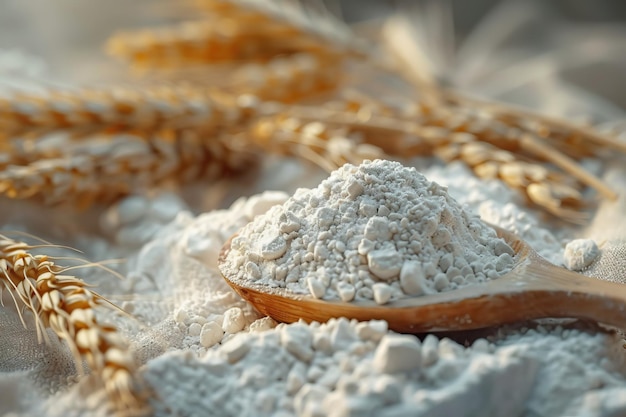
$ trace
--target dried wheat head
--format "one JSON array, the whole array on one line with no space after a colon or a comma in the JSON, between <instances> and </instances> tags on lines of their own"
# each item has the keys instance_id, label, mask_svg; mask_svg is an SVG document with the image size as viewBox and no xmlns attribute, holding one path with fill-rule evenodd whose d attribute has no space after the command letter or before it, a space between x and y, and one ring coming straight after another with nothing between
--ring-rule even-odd
<instances>
[{"instance_id":1,"label":"dried wheat head","mask_svg":"<svg viewBox=\"0 0 626 417\"><path fill-rule=\"evenodd\" d=\"M78 372L83 373L82 360L86 360L93 373L99 376L111 398L119 409L141 409L141 402L138 397L139 387L134 379L135 362L125 340L117 331L115 327L100 323L97 318L96 309L101 306L111 307L110 303L98 294L88 289L86 283L79 278L66 274L68 268L64 268L56 264L50 256L32 254L34 247L23 242L16 241L4 235L0 235L0 292L8 292L24 326L26 327L24 312L28 311L33 317L40 342L49 338L45 329L50 328L60 339L64 340L72 353Z\"/></svg>"},{"instance_id":2,"label":"dried wheat head","mask_svg":"<svg viewBox=\"0 0 626 417\"><path fill-rule=\"evenodd\" d=\"M137 68L174 68L200 64L209 64L229 62L266 61L279 55L287 55L300 52L318 53L339 58L348 55L362 55L365 49L359 41L355 39L345 25L330 17L328 13L314 12L295 2L275 1L200 1L195 4L207 13L205 19L180 23L170 27L122 33L113 36L107 43L107 51L111 54L129 61Z\"/></svg>"},{"instance_id":3,"label":"dried wheat head","mask_svg":"<svg viewBox=\"0 0 626 417\"><path fill-rule=\"evenodd\" d=\"M56 158L35 159L24 165L11 165L0 171L0 193L18 199L36 197L48 204L71 203L79 207L85 207L96 202L103 203L109 202L133 191L170 183L183 183L202 178L212 180L249 170L255 160L251 152L232 150L227 138L217 137L210 131L205 134L198 129L180 130L163 129L153 134L144 133L91 136L89 140L81 139L76 144L71 138L59 144L61 150Z\"/></svg>"}]
</instances>

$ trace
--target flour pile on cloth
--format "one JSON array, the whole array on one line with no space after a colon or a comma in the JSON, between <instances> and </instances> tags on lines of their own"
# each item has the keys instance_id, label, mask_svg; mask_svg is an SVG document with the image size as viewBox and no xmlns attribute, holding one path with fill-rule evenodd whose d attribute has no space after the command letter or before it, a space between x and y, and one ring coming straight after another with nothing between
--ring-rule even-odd
<instances>
[{"instance_id":1,"label":"flour pile on cloth","mask_svg":"<svg viewBox=\"0 0 626 417\"><path fill-rule=\"evenodd\" d=\"M618 362L623 353L615 337L560 327L539 327L501 335L490 340L480 338L467 348L449 339L428 335L422 340L410 335L402 335L387 331L386 322L374 321L359 323L345 319L333 319L326 323L281 325L264 333L242 334L201 358L181 352L167 354L149 363L143 375L163 400L155 404L156 415L276 416L329 417L356 416L360 417L401 416L516 416L527 415L608 416L617 411L626 412L626 400L618 398L626 393L623 363L620 370L608 368L609 361ZM606 357L606 366L598 366L598 357Z\"/></svg>"},{"instance_id":2,"label":"flour pile on cloth","mask_svg":"<svg viewBox=\"0 0 626 417\"><path fill-rule=\"evenodd\" d=\"M115 282L115 289L99 285L99 290L135 316L135 322L115 315L109 318L129 339L142 365L137 375L154 394L150 401L155 417L175 415L241 417L335 415L396 416L420 410L423 415L540 416L544 415L607 416L626 415L626 368L620 338L583 325L504 328L467 346L431 335L423 339L391 333L384 322L354 323L341 318L325 324L276 325L275 321L261 316L231 290L220 275L217 264L219 250L232 234L274 206L284 204L289 195L281 192L265 192L249 198L241 198L229 208L195 216L183 209L164 227L160 216L146 215L155 211L171 213L181 203L165 197L146 199L140 206L135 199L121 202L106 215L121 248L137 246L137 239L124 239L137 225L129 221L111 222L111 218L126 219L142 207L142 218L160 225L137 253L129 249L128 279ZM20 357L5 363L0 384L0 414L15 417L38 415L72 417L112 415L103 391L89 390L88 378L49 385L47 379L71 366L71 357L60 342L53 346L37 345L35 332L21 331ZM500 181L481 181L471 177L470 171L460 163L427 169L426 175L447 186L450 194L472 212L487 216L492 223L513 229L547 257L556 259L563 254L563 246L530 210L514 203L513 195ZM6 329L19 329L19 319L6 316L2 322ZM9 340L0 339L2 351L13 348Z\"/></svg>"},{"instance_id":3,"label":"flour pile on cloth","mask_svg":"<svg viewBox=\"0 0 626 417\"><path fill-rule=\"evenodd\" d=\"M246 286L248 282L273 288L286 288L294 293L309 293L318 299L373 300L379 304L403 298L447 291L497 278L512 269L514 252L510 246L477 217L467 212L449 195L444 187L430 181L416 170L392 161L377 160L364 162L358 166L348 164L335 171L316 188L299 190L282 205L274 207L241 230L231 243L231 248L222 267L225 274Z\"/></svg>"}]
</instances>

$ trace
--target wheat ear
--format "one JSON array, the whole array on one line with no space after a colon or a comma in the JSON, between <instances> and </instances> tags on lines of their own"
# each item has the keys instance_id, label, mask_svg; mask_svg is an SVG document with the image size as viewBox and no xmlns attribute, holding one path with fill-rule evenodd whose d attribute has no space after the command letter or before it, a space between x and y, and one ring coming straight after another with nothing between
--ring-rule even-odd
<instances>
[{"instance_id":1,"label":"wheat ear","mask_svg":"<svg viewBox=\"0 0 626 417\"><path fill-rule=\"evenodd\" d=\"M294 34L299 38L325 51L334 51L338 54L345 56L367 56L369 52L366 44L355 36L347 25L317 3L316 7L309 7L305 2L285 0L193 0L194 4L197 8L206 12L209 17L234 20L246 25L254 23L266 22L271 25Z\"/></svg>"},{"instance_id":2,"label":"wheat ear","mask_svg":"<svg viewBox=\"0 0 626 417\"><path fill-rule=\"evenodd\" d=\"M260 100L291 103L335 90L344 78L340 61L320 54L299 53L289 56L274 58L267 62L262 64L253 63L244 65L235 71L228 89L235 94L248 94L256 96Z\"/></svg>"},{"instance_id":3,"label":"wheat ear","mask_svg":"<svg viewBox=\"0 0 626 417\"><path fill-rule=\"evenodd\" d=\"M333 18L326 12L304 7L296 2L276 1L199 1L195 4L208 15L206 19L181 23L177 25L154 30L120 33L109 39L106 46L108 53L129 61L137 68L178 68L191 65L222 63L226 62L265 61L277 56L301 52L319 53L339 57L364 55L366 50L361 42L354 37L345 25Z\"/></svg>"},{"instance_id":4,"label":"wheat ear","mask_svg":"<svg viewBox=\"0 0 626 417\"><path fill-rule=\"evenodd\" d=\"M346 163L358 164L367 159L383 159L387 156L379 147L369 144L360 142L356 136L352 137L346 136L347 130L340 128L332 128L319 122L305 122L296 118L278 115L261 119L251 126L250 135L257 145L267 152L278 154L298 156L316 164L327 171L331 171Z\"/></svg>"},{"instance_id":5,"label":"wheat ear","mask_svg":"<svg viewBox=\"0 0 626 417\"><path fill-rule=\"evenodd\" d=\"M153 134L127 134L95 136L73 148L71 143L65 145L66 155L56 158L38 160L22 166L9 166L0 172L0 192L11 198L39 197L49 204L72 202L81 208L96 202L108 202L134 190L158 185L168 181L186 182L199 178L215 179L248 169L254 159L250 153L233 151L225 141L198 130L163 130Z\"/></svg>"},{"instance_id":6,"label":"wheat ear","mask_svg":"<svg viewBox=\"0 0 626 417\"><path fill-rule=\"evenodd\" d=\"M563 174L536 163L520 160L518 155L508 151L496 148L488 143L469 140L450 144L435 150L435 154L446 162L461 160L474 170L477 176L484 179L500 179L510 187L522 191L528 200L552 214L572 223L581 223L587 220L587 215L579 210L586 205L578 185Z\"/></svg>"},{"instance_id":7,"label":"wheat ear","mask_svg":"<svg viewBox=\"0 0 626 417\"><path fill-rule=\"evenodd\" d=\"M109 302L96 293L86 288L86 283L77 277L65 274L66 269L56 264L49 256L30 253L33 247L0 234L0 292L7 291L11 297L24 326L26 326L23 311L27 310L31 312L34 318L39 341L47 340L46 328L50 328L60 339L64 340L72 353L78 370L82 373L82 360L85 359L92 371L100 376L108 393L120 408L138 407L137 387L133 379L135 363L124 339L113 326L101 324L97 319L95 309L99 306L110 306Z\"/></svg>"},{"instance_id":8,"label":"wheat ear","mask_svg":"<svg viewBox=\"0 0 626 417\"><path fill-rule=\"evenodd\" d=\"M458 106L463 106L469 108L473 107L491 113L492 117L513 126L528 130L538 136L553 138L564 143L563 149L578 150L584 155L596 155L599 149L610 149L626 154L626 143L618 140L610 135L602 133L590 126L581 126L562 119L541 114L525 109L511 105L470 98L449 90L445 90L441 93L448 103L453 103Z\"/></svg>"},{"instance_id":9,"label":"wheat ear","mask_svg":"<svg viewBox=\"0 0 626 417\"><path fill-rule=\"evenodd\" d=\"M137 69L160 68L174 68L202 64L209 64L240 61L263 61L278 55L308 49L292 37L294 33L279 31L266 25L246 29L237 27L233 33L230 27L221 27L219 23L212 20L184 22L171 27L130 32L119 33L110 38L106 46L107 53L130 62Z\"/></svg>"},{"instance_id":10,"label":"wheat ear","mask_svg":"<svg viewBox=\"0 0 626 417\"><path fill-rule=\"evenodd\" d=\"M615 199L617 195L607 184L595 176L587 172L574 160L548 143L549 139L542 139L531 133L511 126L475 111L467 109L457 109L450 107L438 107L428 103L418 107L420 113L413 116L396 114L379 116L372 114L365 118L361 117L358 112L341 110L325 109L317 110L304 106L297 106L290 109L289 113L303 120L320 120L327 123L349 127L351 131L385 132L395 138L403 138L407 143L404 147L396 140L390 141L388 146L393 144L397 148L412 149L422 154L434 148L440 148L448 144L454 134L467 134L480 141L488 143L498 148L524 155L538 162L546 161L552 163L583 183L595 189L606 198ZM364 139L370 141L373 135L367 134ZM413 154L405 154L404 156L416 156ZM387 148L383 147L386 152L391 153Z\"/></svg>"},{"instance_id":11,"label":"wheat ear","mask_svg":"<svg viewBox=\"0 0 626 417\"><path fill-rule=\"evenodd\" d=\"M201 126L205 131L239 123L243 115L234 98L193 86L178 85L169 87L153 88L142 91L117 87L107 90L51 91L46 94L16 94L11 97L0 98L0 140L21 135L28 135L34 137L56 130L72 130L82 134L98 131L116 132L132 130L141 130L145 131L163 128L180 128Z\"/></svg>"},{"instance_id":12,"label":"wheat ear","mask_svg":"<svg viewBox=\"0 0 626 417\"><path fill-rule=\"evenodd\" d=\"M302 133L302 126L325 126L329 131L342 129L342 137L358 137L363 145L373 146L379 156L404 157L435 155L446 161L461 160L471 167L478 176L485 178L499 178L512 188L521 190L530 202L553 214L572 222L581 223L587 216L579 211L585 204L580 191L573 178L545 167L536 159L537 151L524 160L523 150L530 146L517 136L527 133L512 131L503 126L490 124L483 121L468 123L466 119L446 119L447 124L441 123L436 114L431 113L428 120L420 120L424 125L394 116L376 116L372 114L365 118L359 118L359 112L337 111L333 109L313 109L306 106L294 106L283 114L256 124L251 136L266 150L274 149L293 155L304 156L326 169L335 165L332 160L328 141L312 140ZM564 162L573 164L572 170L579 167L567 158ZM542 143L541 148L545 147L552 152L557 152ZM502 149L491 143L498 143L506 149ZM326 120L326 125L313 120ZM505 148L512 148L518 151L513 152Z\"/></svg>"}]
</instances>

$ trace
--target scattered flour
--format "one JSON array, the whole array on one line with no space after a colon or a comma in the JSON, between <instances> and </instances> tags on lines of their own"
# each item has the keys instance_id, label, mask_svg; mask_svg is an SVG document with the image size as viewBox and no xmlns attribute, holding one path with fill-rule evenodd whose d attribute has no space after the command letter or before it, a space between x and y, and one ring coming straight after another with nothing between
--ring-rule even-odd
<instances>
[{"instance_id":1,"label":"scattered flour","mask_svg":"<svg viewBox=\"0 0 626 417\"><path fill-rule=\"evenodd\" d=\"M151 198L147 196L137 195L132 195L123 199L118 203L110 207L101 219L101 228L105 233L112 235L116 243L125 248L139 248L151 240L159 230L172 221L181 211L188 211L187 204L176 195L172 193L161 193Z\"/></svg>"},{"instance_id":2,"label":"scattered flour","mask_svg":"<svg viewBox=\"0 0 626 417\"><path fill-rule=\"evenodd\" d=\"M430 334L422 343L417 337L387 332L386 322L359 322L333 318L327 323L281 325L270 331L249 335L241 335L201 358L181 352L164 355L149 364L143 375L162 400L154 404L156 415L218 415L226 417L263 416L326 416L330 417L351 416L367 417L423 415L488 416L513 416L520 415L539 369L540 361L517 348L497 348L482 338L470 347L466 348L449 339L438 339ZM174 395L169 390L175 385L178 389Z\"/></svg>"},{"instance_id":3,"label":"scattered flour","mask_svg":"<svg viewBox=\"0 0 626 417\"><path fill-rule=\"evenodd\" d=\"M594 240L588 239L575 239L567 244L564 251L564 263L567 268L574 271L581 271L590 265L600 254L600 250Z\"/></svg>"},{"instance_id":4,"label":"scattered flour","mask_svg":"<svg viewBox=\"0 0 626 417\"><path fill-rule=\"evenodd\" d=\"M145 359L172 348L187 349L200 354L245 329L255 331L272 327L275 323L270 319L262 318L245 302L233 292L223 279L217 267L217 257L226 240L258 214L264 213L273 205L283 203L288 196L281 192L266 192L247 199L242 198L235 202L229 210L217 210L194 217L187 211L179 211L169 225L161 227L136 255L129 259L127 279L121 283L120 289L129 294L143 294L138 299L121 303L124 308L143 322L150 323L157 332L137 332L136 348ZM123 201L115 210L122 217L127 216ZM154 333L165 333L155 342ZM158 201L171 201L159 197Z\"/></svg>"},{"instance_id":5,"label":"scattered flour","mask_svg":"<svg viewBox=\"0 0 626 417\"><path fill-rule=\"evenodd\" d=\"M520 330L504 329L499 336L476 340L467 348L449 339L428 335L424 339L388 332L386 322L375 321L359 323L345 319L333 319L326 323L281 325L263 333L241 334L200 358L185 352L173 352L149 362L142 375L161 400L153 403L156 416L176 415L197 416L206 415L233 416L370 417L425 416L619 416L626 412L626 400L601 401L612 395L623 396L626 392L624 374L623 353L617 339L611 335L583 330L544 326Z\"/></svg>"},{"instance_id":6,"label":"scattered flour","mask_svg":"<svg viewBox=\"0 0 626 417\"><path fill-rule=\"evenodd\" d=\"M225 274L244 283L286 288L295 293L308 293L317 298L351 300L373 300L380 304L406 297L446 291L496 278L512 269L514 250L477 217L469 214L436 183L430 182L413 168L407 168L396 162L378 160L365 162L359 166L346 165L334 172L316 188L299 190L282 205L274 207L241 230L238 236L232 240L231 249L222 267Z\"/></svg>"},{"instance_id":7,"label":"scattered flour","mask_svg":"<svg viewBox=\"0 0 626 417\"><path fill-rule=\"evenodd\" d=\"M476 178L470 169L461 162L455 162L442 166L433 166L425 171L425 175L433 181L447 187L448 193L469 211L480 216L482 220L501 227L512 232L521 238L542 256L555 265L563 265L563 245L555 235L541 223L533 211L526 207L519 194L507 187L500 180L483 180Z\"/></svg>"}]
</instances>

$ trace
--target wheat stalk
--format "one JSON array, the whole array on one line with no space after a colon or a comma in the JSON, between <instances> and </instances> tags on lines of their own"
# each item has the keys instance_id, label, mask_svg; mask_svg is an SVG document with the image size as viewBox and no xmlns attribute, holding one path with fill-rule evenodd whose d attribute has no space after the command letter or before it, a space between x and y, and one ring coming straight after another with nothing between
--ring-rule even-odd
<instances>
[{"instance_id":1,"label":"wheat stalk","mask_svg":"<svg viewBox=\"0 0 626 417\"><path fill-rule=\"evenodd\" d=\"M64 340L72 353L79 373L83 373L82 361L84 358L93 372L99 375L113 401L121 408L136 408L141 406L137 395L138 389L134 380L135 364L126 342L113 326L103 324L98 321L95 312L97 306L110 306L109 302L96 293L86 288L87 284L79 278L66 274L70 268L64 268L56 264L51 257L44 255L36 255L31 252L34 247L22 242L16 241L4 235L0 235L0 294L6 291L12 299L23 325L26 327L24 310L30 311L34 319L39 341L47 340L46 328L50 328L60 339Z\"/></svg>"}]
</instances>

